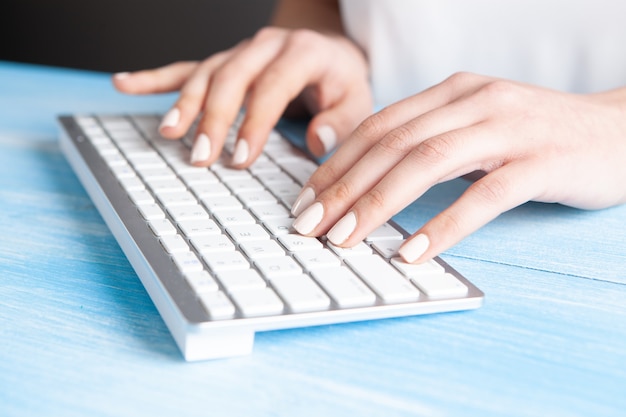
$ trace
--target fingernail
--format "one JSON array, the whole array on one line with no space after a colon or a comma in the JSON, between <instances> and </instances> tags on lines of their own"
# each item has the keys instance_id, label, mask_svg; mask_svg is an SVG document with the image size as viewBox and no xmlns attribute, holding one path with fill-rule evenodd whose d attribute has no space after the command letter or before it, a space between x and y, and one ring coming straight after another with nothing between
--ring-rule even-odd
<instances>
[{"instance_id":1,"label":"fingernail","mask_svg":"<svg viewBox=\"0 0 626 417\"><path fill-rule=\"evenodd\" d=\"M406 262L410 263L414 262L421 256L425 253L429 246L430 242L428 237L424 234L420 234L404 243L398 251L400 255Z\"/></svg>"},{"instance_id":2,"label":"fingernail","mask_svg":"<svg viewBox=\"0 0 626 417\"><path fill-rule=\"evenodd\" d=\"M319 139L323 146L326 153L330 152L335 148L337 141L337 137L335 131L331 126L327 125L323 125L316 128L316 133Z\"/></svg>"},{"instance_id":3,"label":"fingernail","mask_svg":"<svg viewBox=\"0 0 626 417\"><path fill-rule=\"evenodd\" d=\"M246 162L249 156L249 149L248 142L244 139L239 139L236 144L232 160L232 164L237 165L242 164Z\"/></svg>"},{"instance_id":4,"label":"fingernail","mask_svg":"<svg viewBox=\"0 0 626 417\"><path fill-rule=\"evenodd\" d=\"M163 118L161 123L159 127L159 131L160 130L166 127L174 127L179 123L180 117L180 112L178 108L174 107L167 112Z\"/></svg>"},{"instance_id":5,"label":"fingernail","mask_svg":"<svg viewBox=\"0 0 626 417\"><path fill-rule=\"evenodd\" d=\"M314 202L315 198L315 193L312 188L307 186L301 191L293 205L291 210L291 214L296 217L306 209Z\"/></svg>"},{"instance_id":6,"label":"fingernail","mask_svg":"<svg viewBox=\"0 0 626 417\"><path fill-rule=\"evenodd\" d=\"M305 235L308 234L314 230L316 226L320 223L323 217L324 211L322 204L320 202L316 202L305 210L302 213L294 222L293 225L294 229L301 234Z\"/></svg>"},{"instance_id":7,"label":"fingernail","mask_svg":"<svg viewBox=\"0 0 626 417\"><path fill-rule=\"evenodd\" d=\"M198 162L205 161L209 159L211 152L211 144L209 139L207 135L202 132L196 139L192 149L191 156L190 160L192 164Z\"/></svg>"},{"instance_id":8,"label":"fingernail","mask_svg":"<svg viewBox=\"0 0 626 417\"><path fill-rule=\"evenodd\" d=\"M118 80L121 80L129 77L130 76L130 72L121 72L113 75L114 78Z\"/></svg>"},{"instance_id":9,"label":"fingernail","mask_svg":"<svg viewBox=\"0 0 626 417\"><path fill-rule=\"evenodd\" d=\"M327 237L330 242L336 245L339 245L346 241L355 229L357 222L356 215L352 211L347 214L335 224L327 234Z\"/></svg>"}]
</instances>

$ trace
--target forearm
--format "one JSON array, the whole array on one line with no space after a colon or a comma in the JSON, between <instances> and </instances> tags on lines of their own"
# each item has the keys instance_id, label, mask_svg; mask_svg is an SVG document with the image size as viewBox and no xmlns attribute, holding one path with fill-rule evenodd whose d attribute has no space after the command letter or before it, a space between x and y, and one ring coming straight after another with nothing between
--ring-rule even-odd
<instances>
[{"instance_id":1,"label":"forearm","mask_svg":"<svg viewBox=\"0 0 626 417\"><path fill-rule=\"evenodd\" d=\"M337 0L278 0L273 16L270 22L272 25L290 29L303 28L312 29L321 32L343 33L343 29L339 9L339 5Z\"/></svg>"}]
</instances>

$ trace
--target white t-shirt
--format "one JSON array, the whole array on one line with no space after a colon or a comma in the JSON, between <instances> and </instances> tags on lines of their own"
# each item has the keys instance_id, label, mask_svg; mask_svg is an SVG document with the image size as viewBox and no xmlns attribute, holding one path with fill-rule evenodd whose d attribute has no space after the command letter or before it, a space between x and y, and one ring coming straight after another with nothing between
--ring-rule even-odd
<instances>
[{"instance_id":1,"label":"white t-shirt","mask_svg":"<svg viewBox=\"0 0 626 417\"><path fill-rule=\"evenodd\" d=\"M341 0L341 10L346 31L367 54L371 67L371 80L377 104L385 105L418 92L439 82L456 72L466 71L520 81L565 91L582 93L602 91L626 85L626 0Z\"/></svg>"}]
</instances>

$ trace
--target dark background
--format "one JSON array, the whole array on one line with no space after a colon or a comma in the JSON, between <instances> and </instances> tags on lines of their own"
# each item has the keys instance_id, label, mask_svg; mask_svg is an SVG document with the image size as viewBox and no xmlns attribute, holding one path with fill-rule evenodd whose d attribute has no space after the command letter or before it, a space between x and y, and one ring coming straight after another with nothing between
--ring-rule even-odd
<instances>
[{"instance_id":1,"label":"dark background","mask_svg":"<svg viewBox=\"0 0 626 417\"><path fill-rule=\"evenodd\" d=\"M257 29L268 22L274 6L274 0L25 0L3 0L0 6L0 59L67 67L113 72L134 70L159 66L178 60L201 59L217 51L222 50L255 33Z\"/></svg>"}]
</instances>

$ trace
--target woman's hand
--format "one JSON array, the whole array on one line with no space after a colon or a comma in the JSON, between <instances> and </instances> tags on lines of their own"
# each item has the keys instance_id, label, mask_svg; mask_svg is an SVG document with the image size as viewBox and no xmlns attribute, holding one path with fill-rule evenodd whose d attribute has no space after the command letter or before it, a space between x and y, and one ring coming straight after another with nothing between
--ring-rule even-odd
<instances>
[{"instance_id":1,"label":"woman's hand","mask_svg":"<svg viewBox=\"0 0 626 417\"><path fill-rule=\"evenodd\" d=\"M567 94L513 82L465 73L460 73L423 92L397 103L366 119L336 153L314 173L293 207L293 214L299 215L294 223L296 230L306 235L326 235L336 245L350 247L364 238L373 230L437 183L481 170L485 175L470 186L458 200L423 226L400 248L400 255L408 262L421 262L442 252L502 213L527 201L556 202L583 209L598 209L626 202L626 89L591 95Z\"/></svg>"},{"instance_id":2,"label":"woman's hand","mask_svg":"<svg viewBox=\"0 0 626 417\"><path fill-rule=\"evenodd\" d=\"M244 105L247 111L239 131L232 162L235 167L248 167L261 152L268 135L286 109L296 98L314 115L307 132L307 143L313 154L320 156L335 148L372 110L372 101L368 80L367 64L361 51L348 39L338 34L323 34L307 29L291 30L269 27L261 30L251 39L244 41L231 49L212 56L202 62L179 62L159 69L114 75L114 84L122 92L137 94L159 93L180 90L180 97L164 117L160 129L162 136L173 139L182 137L189 129L193 121L201 114L191 155L192 163L199 166L208 166L219 157L229 128Z\"/></svg>"}]
</instances>

